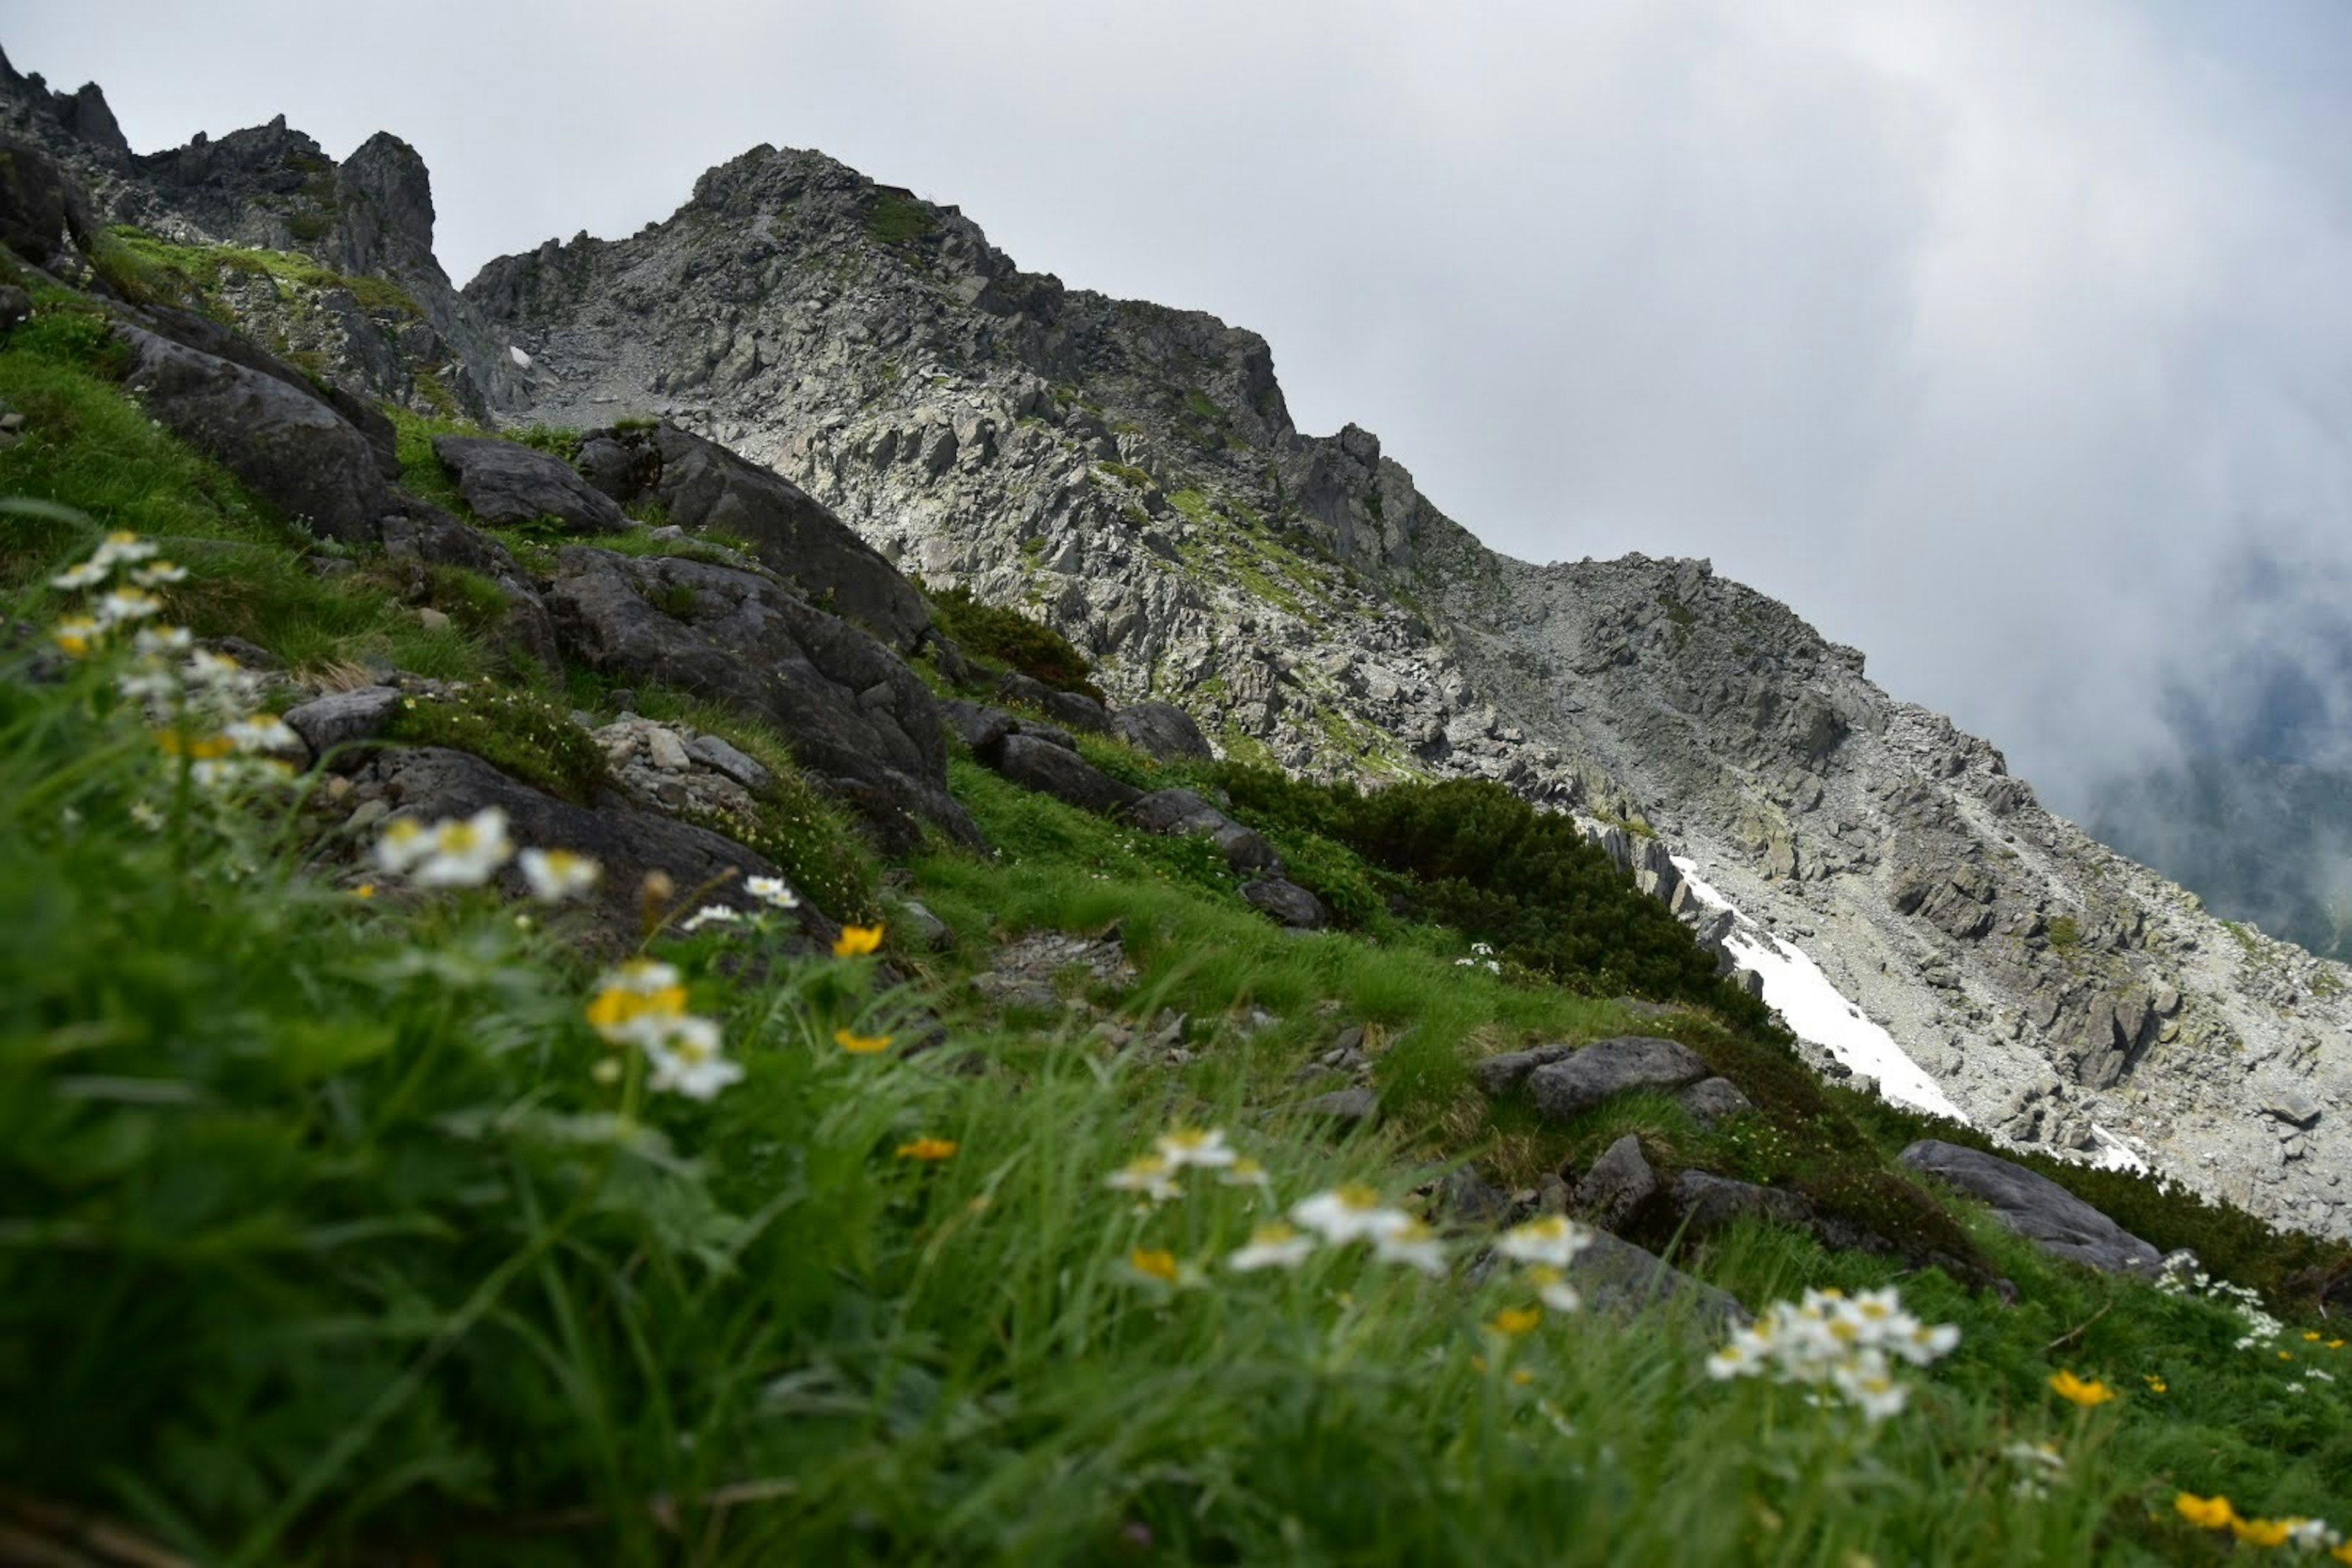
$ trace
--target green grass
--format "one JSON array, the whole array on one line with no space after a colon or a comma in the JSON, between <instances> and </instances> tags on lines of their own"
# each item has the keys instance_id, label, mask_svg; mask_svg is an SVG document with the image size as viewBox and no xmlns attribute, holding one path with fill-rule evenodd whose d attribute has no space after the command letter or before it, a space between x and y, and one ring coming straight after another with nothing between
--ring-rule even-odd
<instances>
[{"instance_id":1,"label":"green grass","mask_svg":"<svg viewBox=\"0 0 2352 1568\"><path fill-rule=\"evenodd\" d=\"M289 288L347 290L363 310L421 319L423 312L412 295L394 282L374 276L340 274L303 254L213 245L181 245L163 240L128 226L115 226L108 231L111 241L138 264L146 293L193 299L218 309L218 293L231 274L268 277L278 285L281 295Z\"/></svg>"},{"instance_id":2,"label":"green grass","mask_svg":"<svg viewBox=\"0 0 2352 1568\"><path fill-rule=\"evenodd\" d=\"M165 593L169 613L203 635L243 637L298 668L373 656L420 673L451 679L479 675L490 662L483 639L460 626L428 631L384 589L359 574L321 576L312 569L320 549L285 523L216 466L158 429L105 374L104 342L84 332L79 311L47 308L0 350L0 399L27 416L26 438L0 454L0 494L58 502L83 512L90 522L18 518L0 531L0 585L26 587L86 553L99 530L126 529L155 539L191 575Z\"/></svg>"}]
</instances>

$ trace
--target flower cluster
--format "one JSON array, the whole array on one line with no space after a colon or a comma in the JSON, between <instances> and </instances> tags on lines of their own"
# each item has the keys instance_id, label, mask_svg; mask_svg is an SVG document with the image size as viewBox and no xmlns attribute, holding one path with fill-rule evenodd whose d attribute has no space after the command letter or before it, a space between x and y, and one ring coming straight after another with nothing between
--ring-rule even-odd
<instances>
[{"instance_id":1,"label":"flower cluster","mask_svg":"<svg viewBox=\"0 0 2352 1568\"><path fill-rule=\"evenodd\" d=\"M1224 1267L1238 1273L1299 1267L1318 1248L1367 1243L1380 1260L1401 1264L1431 1275L1444 1274L1447 1265L1444 1245L1425 1223L1402 1210L1385 1205L1376 1190L1349 1184L1310 1195L1291 1205L1286 1218L1257 1226L1244 1244L1225 1255ZM1186 1196L1186 1172L1213 1173L1216 1185L1271 1191L1270 1176L1261 1163L1234 1149L1221 1131L1181 1128L1158 1137L1152 1152L1132 1161L1105 1179L1109 1189L1138 1195L1141 1213ZM1178 1282L1192 1276L1160 1276L1129 1259L1139 1273Z\"/></svg>"},{"instance_id":2,"label":"flower cluster","mask_svg":"<svg viewBox=\"0 0 2352 1568\"><path fill-rule=\"evenodd\" d=\"M131 628L130 666L115 678L119 692L143 708L164 753L183 760L194 783L217 790L283 778L291 771L278 754L300 752L302 742L280 719L258 711L264 683L230 657L197 647L188 628L155 623L164 603L152 590L185 580L186 570L157 558L157 546L126 531L110 533L88 560L49 579L52 586L71 592L98 592L85 609L64 616L52 629L52 640L71 658L85 658L121 643L121 634Z\"/></svg>"},{"instance_id":3,"label":"flower cluster","mask_svg":"<svg viewBox=\"0 0 2352 1568\"><path fill-rule=\"evenodd\" d=\"M606 973L586 1009L587 1021L610 1044L637 1046L652 1066L651 1088L706 1101L743 1077L742 1067L722 1054L719 1024L687 1011L687 991L675 966L638 958Z\"/></svg>"},{"instance_id":4,"label":"flower cluster","mask_svg":"<svg viewBox=\"0 0 2352 1568\"><path fill-rule=\"evenodd\" d=\"M2189 1273L2169 1272L2157 1280L2157 1289L2172 1296L2210 1300L2224 1304L2240 1318L2245 1328L2234 1347L2242 1351L2267 1347L2284 1331L2284 1324L2263 1310L2259 1294L2251 1288L2215 1279L2201 1269Z\"/></svg>"},{"instance_id":5,"label":"flower cluster","mask_svg":"<svg viewBox=\"0 0 2352 1568\"><path fill-rule=\"evenodd\" d=\"M1874 1424L1902 1410L1910 1390L1893 1372L1896 1360L1923 1367L1948 1353L1958 1341L1958 1329L1951 1324L1929 1326L1904 1310L1894 1287L1849 1297L1838 1290L1807 1290L1800 1303L1777 1302L1757 1324L1738 1331L1730 1342L1707 1359L1706 1373L1719 1381L1754 1375L1833 1392Z\"/></svg>"},{"instance_id":6,"label":"flower cluster","mask_svg":"<svg viewBox=\"0 0 2352 1568\"><path fill-rule=\"evenodd\" d=\"M2240 1544L2266 1549L2285 1548L2306 1553L2323 1552L2338 1563L2352 1563L2352 1544L2347 1544L2343 1534L2322 1520L2300 1517L2275 1519L2250 1518L2241 1515L2225 1495L2200 1497L2184 1490L2175 1498L2175 1511L2200 1529L2229 1531Z\"/></svg>"},{"instance_id":7,"label":"flower cluster","mask_svg":"<svg viewBox=\"0 0 2352 1568\"><path fill-rule=\"evenodd\" d=\"M64 617L52 629L52 639L70 657L83 658L115 638L123 628L147 620L161 613L163 605L152 590L184 580L187 572L169 562L157 559L158 546L128 531L110 532L89 558L49 580L52 586L70 593L105 589L85 610ZM123 581L110 587L120 572Z\"/></svg>"},{"instance_id":8,"label":"flower cluster","mask_svg":"<svg viewBox=\"0 0 2352 1568\"><path fill-rule=\"evenodd\" d=\"M1499 974L1501 971L1500 962L1494 956L1495 951L1491 944L1481 942L1472 943L1472 956L1458 958L1454 961L1456 967L1482 967L1492 973Z\"/></svg>"},{"instance_id":9,"label":"flower cluster","mask_svg":"<svg viewBox=\"0 0 2352 1568\"><path fill-rule=\"evenodd\" d=\"M412 817L397 817L389 823L376 844L373 858L378 869L387 875L403 877L423 888L480 887L515 855L504 810L491 805L466 818L443 818L428 826Z\"/></svg>"},{"instance_id":10,"label":"flower cluster","mask_svg":"<svg viewBox=\"0 0 2352 1568\"><path fill-rule=\"evenodd\" d=\"M2066 1459L2054 1444L2049 1442L2029 1443L2020 1441L2010 1444L2001 1450L2002 1456L2017 1468L2020 1473L2011 1489L2013 1495L2029 1500L2047 1498L2051 1486L2063 1482L2067 1473Z\"/></svg>"}]
</instances>

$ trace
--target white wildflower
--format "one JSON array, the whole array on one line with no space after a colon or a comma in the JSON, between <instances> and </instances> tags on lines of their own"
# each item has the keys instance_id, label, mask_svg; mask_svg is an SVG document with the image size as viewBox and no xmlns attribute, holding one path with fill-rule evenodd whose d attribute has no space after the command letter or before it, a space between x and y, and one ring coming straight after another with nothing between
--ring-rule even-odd
<instances>
[{"instance_id":1,"label":"white wildflower","mask_svg":"<svg viewBox=\"0 0 2352 1568\"><path fill-rule=\"evenodd\" d=\"M1351 1184L1305 1198L1291 1209L1291 1218L1334 1245L1391 1235L1416 1223L1402 1210L1383 1206L1379 1194L1369 1187Z\"/></svg>"},{"instance_id":2,"label":"white wildflower","mask_svg":"<svg viewBox=\"0 0 2352 1568\"><path fill-rule=\"evenodd\" d=\"M790 910L799 907L801 900L782 878L753 877L746 879L745 888L751 896L778 910Z\"/></svg>"},{"instance_id":3,"label":"white wildflower","mask_svg":"<svg viewBox=\"0 0 2352 1568\"><path fill-rule=\"evenodd\" d=\"M1568 1268L1580 1252L1592 1244L1593 1234L1586 1227L1559 1215L1540 1216L1507 1230L1496 1243L1496 1250L1512 1260L1559 1268Z\"/></svg>"},{"instance_id":4,"label":"white wildflower","mask_svg":"<svg viewBox=\"0 0 2352 1568\"><path fill-rule=\"evenodd\" d=\"M1231 1166L1238 1158L1238 1153L1226 1144L1223 1132L1218 1130L1181 1129L1157 1138L1156 1147L1160 1156L1172 1170L1193 1166L1214 1168Z\"/></svg>"},{"instance_id":5,"label":"white wildflower","mask_svg":"<svg viewBox=\"0 0 2352 1568\"><path fill-rule=\"evenodd\" d=\"M564 849L544 850L533 847L521 850L517 860L533 898L543 903L556 903L583 894L593 889L601 878L601 866L593 858Z\"/></svg>"},{"instance_id":6,"label":"white wildflower","mask_svg":"<svg viewBox=\"0 0 2352 1568\"><path fill-rule=\"evenodd\" d=\"M729 906L719 904L709 904L701 907L681 923L680 929L684 933L691 934L708 926L716 925L732 925L740 922L743 917L740 911Z\"/></svg>"},{"instance_id":7,"label":"white wildflower","mask_svg":"<svg viewBox=\"0 0 2352 1568\"><path fill-rule=\"evenodd\" d=\"M1255 1228L1247 1244L1228 1255L1227 1267L1238 1272L1249 1272L1270 1268L1292 1268L1299 1265L1312 1251L1316 1244L1312 1237L1286 1224L1276 1222Z\"/></svg>"}]
</instances>

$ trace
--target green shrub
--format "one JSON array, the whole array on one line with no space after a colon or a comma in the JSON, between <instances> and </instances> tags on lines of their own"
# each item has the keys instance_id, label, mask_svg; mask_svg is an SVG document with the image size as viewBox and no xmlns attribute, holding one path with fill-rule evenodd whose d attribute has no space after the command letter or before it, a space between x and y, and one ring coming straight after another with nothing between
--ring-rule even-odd
<instances>
[{"instance_id":1,"label":"green shrub","mask_svg":"<svg viewBox=\"0 0 2352 1568\"><path fill-rule=\"evenodd\" d=\"M567 711L528 691L488 685L459 684L440 696L421 695L406 699L388 731L388 739L415 745L445 746L470 752L514 777L575 804L592 805L608 778L607 760L593 736L572 721Z\"/></svg>"},{"instance_id":2,"label":"green shrub","mask_svg":"<svg viewBox=\"0 0 2352 1568\"><path fill-rule=\"evenodd\" d=\"M1543 812L1490 781L1406 782L1368 794L1349 784L1312 785L1264 768L1228 763L1216 771L1216 780L1244 811L1287 828L1328 836L1377 867L1415 879L1415 898L1428 912L1496 947L1507 961L1580 989L1696 1002L1753 1028L1766 1026L1769 1009L1716 975L1714 961L1659 901L1640 893L1606 854L1587 841L1570 816Z\"/></svg>"},{"instance_id":3,"label":"green shrub","mask_svg":"<svg viewBox=\"0 0 2352 1568\"><path fill-rule=\"evenodd\" d=\"M2061 915L2048 921L2046 930L2051 949L2063 954L2073 952L2080 945L2082 939L2081 926L2077 918L2070 915Z\"/></svg>"},{"instance_id":4,"label":"green shrub","mask_svg":"<svg viewBox=\"0 0 2352 1568\"><path fill-rule=\"evenodd\" d=\"M867 232L878 242L895 248L908 248L925 241L935 232L939 222L926 204L897 192L886 190L877 192L866 215Z\"/></svg>"},{"instance_id":5,"label":"green shrub","mask_svg":"<svg viewBox=\"0 0 2352 1568\"><path fill-rule=\"evenodd\" d=\"M980 602L964 587L927 591L936 622L969 656L1026 674L1050 687L1105 700L1103 692L1088 679L1093 666L1063 635L1013 610Z\"/></svg>"}]
</instances>

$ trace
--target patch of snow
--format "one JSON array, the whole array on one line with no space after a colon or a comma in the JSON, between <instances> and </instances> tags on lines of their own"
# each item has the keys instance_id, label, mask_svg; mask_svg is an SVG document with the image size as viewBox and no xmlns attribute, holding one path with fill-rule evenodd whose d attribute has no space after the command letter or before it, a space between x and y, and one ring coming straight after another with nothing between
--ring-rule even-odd
<instances>
[{"instance_id":1,"label":"patch of snow","mask_svg":"<svg viewBox=\"0 0 2352 1568\"><path fill-rule=\"evenodd\" d=\"M2098 1146L2084 1162L2096 1168L2134 1172L2144 1175L2151 1173L2150 1164L2121 1137L2094 1122L2089 1128Z\"/></svg>"},{"instance_id":2,"label":"patch of snow","mask_svg":"<svg viewBox=\"0 0 2352 1568\"><path fill-rule=\"evenodd\" d=\"M1759 976L1766 1004L1780 1013L1790 1030L1855 1072L1874 1077L1887 1100L1968 1124L1969 1119L1926 1072L1903 1051L1888 1032L1843 995L1802 949L1759 928L1723 894L1702 879L1692 863L1678 857L1673 862L1696 898L1711 908L1730 910L1738 922L1725 943L1737 965Z\"/></svg>"}]
</instances>

